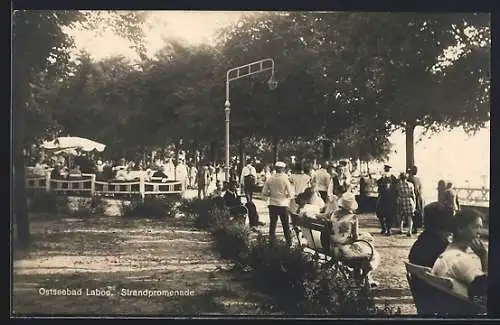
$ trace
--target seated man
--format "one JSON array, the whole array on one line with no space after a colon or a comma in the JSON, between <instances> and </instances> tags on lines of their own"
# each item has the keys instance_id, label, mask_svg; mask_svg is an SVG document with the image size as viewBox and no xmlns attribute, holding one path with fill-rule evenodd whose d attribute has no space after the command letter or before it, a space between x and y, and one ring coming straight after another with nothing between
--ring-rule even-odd
<instances>
[{"instance_id":1,"label":"seated man","mask_svg":"<svg viewBox=\"0 0 500 325\"><path fill-rule=\"evenodd\" d=\"M79 165L76 165L69 173L69 177L72 178L80 178L82 177L82 173Z\"/></svg>"},{"instance_id":2,"label":"seated man","mask_svg":"<svg viewBox=\"0 0 500 325\"><path fill-rule=\"evenodd\" d=\"M101 175L97 175L99 176L99 180L104 181L108 181L112 180L115 176L115 172L113 170L112 166L108 165L110 164L105 164L103 167L103 171Z\"/></svg>"},{"instance_id":3,"label":"seated man","mask_svg":"<svg viewBox=\"0 0 500 325\"><path fill-rule=\"evenodd\" d=\"M244 218L247 213L247 209L241 202L240 198L237 194L237 184L234 182L229 182L226 187L225 193L223 197L225 206L229 209L230 215L235 218Z\"/></svg>"},{"instance_id":4,"label":"seated man","mask_svg":"<svg viewBox=\"0 0 500 325\"><path fill-rule=\"evenodd\" d=\"M164 172L162 168L163 167L154 166L157 168L155 168L156 170L152 173L151 177L151 181L154 182L163 182L163 183L167 182L168 178L168 177Z\"/></svg>"},{"instance_id":5,"label":"seated man","mask_svg":"<svg viewBox=\"0 0 500 325\"><path fill-rule=\"evenodd\" d=\"M56 166L51 172L51 179L63 179L63 167L64 167L62 163L58 162Z\"/></svg>"},{"instance_id":6,"label":"seated man","mask_svg":"<svg viewBox=\"0 0 500 325\"><path fill-rule=\"evenodd\" d=\"M453 240L435 262L432 268L432 273L437 276L450 278L467 287L470 293L473 292L475 297L469 294L469 298L476 298L482 296L486 297L486 286L484 284L487 279L488 269L488 252L479 237L479 232L482 226L482 219L481 215L477 210L471 209L462 209L454 216L452 226Z\"/></svg>"},{"instance_id":7,"label":"seated man","mask_svg":"<svg viewBox=\"0 0 500 325\"><path fill-rule=\"evenodd\" d=\"M127 181L127 172L125 167L123 166L119 166L117 169L116 175L115 176L115 180L118 181L123 182Z\"/></svg>"},{"instance_id":8,"label":"seated man","mask_svg":"<svg viewBox=\"0 0 500 325\"><path fill-rule=\"evenodd\" d=\"M424 211L425 218L424 221L424 230L419 236L411 248L408 258L410 263L418 265L432 268L439 255L443 253L449 243L449 236L451 232L451 224L453 217L448 208L443 204L439 202L434 202L425 206ZM428 288L429 285L419 278L414 277L410 281L410 286L416 307L419 314L428 314L432 312L437 302L433 300L436 296L431 294L432 290Z\"/></svg>"},{"instance_id":9,"label":"seated man","mask_svg":"<svg viewBox=\"0 0 500 325\"><path fill-rule=\"evenodd\" d=\"M238 186L237 182L232 181L228 183L225 183L226 189L223 198L225 206L229 208L231 216L240 218L240 217L244 218L245 214L249 213L248 214L250 227L255 231L255 227L264 225L265 224L259 221L259 217L256 206L252 201L248 202L243 205L240 198L237 194L237 190Z\"/></svg>"},{"instance_id":10,"label":"seated man","mask_svg":"<svg viewBox=\"0 0 500 325\"><path fill-rule=\"evenodd\" d=\"M425 217L424 224L424 230L419 236L411 248L408 259L410 263L432 268L437 258L446 248L449 243L449 237L451 233L451 224L453 217L445 205L439 202L433 202L424 207L424 213Z\"/></svg>"}]
</instances>

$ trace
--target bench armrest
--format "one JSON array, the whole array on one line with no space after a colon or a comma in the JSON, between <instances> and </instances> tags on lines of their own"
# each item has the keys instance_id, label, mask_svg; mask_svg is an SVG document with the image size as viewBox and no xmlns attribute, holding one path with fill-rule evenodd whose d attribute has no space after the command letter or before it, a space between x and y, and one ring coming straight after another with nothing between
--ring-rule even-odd
<instances>
[{"instance_id":1,"label":"bench armrest","mask_svg":"<svg viewBox=\"0 0 500 325\"><path fill-rule=\"evenodd\" d=\"M354 240L351 242L352 244L357 243L362 243L366 244L370 249L369 260L370 262L373 258L375 250L373 244L365 240L361 239L356 239L358 240Z\"/></svg>"}]
</instances>

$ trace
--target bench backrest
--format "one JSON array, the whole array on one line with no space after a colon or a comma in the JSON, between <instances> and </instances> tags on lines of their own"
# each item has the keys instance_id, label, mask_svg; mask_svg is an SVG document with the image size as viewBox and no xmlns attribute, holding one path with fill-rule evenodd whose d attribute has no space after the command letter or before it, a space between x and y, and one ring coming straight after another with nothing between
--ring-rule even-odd
<instances>
[{"instance_id":1,"label":"bench backrest","mask_svg":"<svg viewBox=\"0 0 500 325\"><path fill-rule=\"evenodd\" d=\"M478 314L478 309L472 303L468 301L467 294L467 287L450 278L440 277L432 274L431 269L427 267L405 262L407 272L407 276L417 309L420 314L434 314L443 315L447 314L454 315L463 315Z\"/></svg>"},{"instance_id":2,"label":"bench backrest","mask_svg":"<svg viewBox=\"0 0 500 325\"><path fill-rule=\"evenodd\" d=\"M300 228L306 240L306 246L316 251L320 251L321 252L325 251L321 242L321 233L327 228L327 223L323 221L313 218L302 216L296 214L292 214L292 218L294 225Z\"/></svg>"},{"instance_id":3,"label":"bench backrest","mask_svg":"<svg viewBox=\"0 0 500 325\"><path fill-rule=\"evenodd\" d=\"M426 272L431 272L431 268L424 266L413 264L408 262L404 262L407 272L420 278L422 278Z\"/></svg>"}]
</instances>

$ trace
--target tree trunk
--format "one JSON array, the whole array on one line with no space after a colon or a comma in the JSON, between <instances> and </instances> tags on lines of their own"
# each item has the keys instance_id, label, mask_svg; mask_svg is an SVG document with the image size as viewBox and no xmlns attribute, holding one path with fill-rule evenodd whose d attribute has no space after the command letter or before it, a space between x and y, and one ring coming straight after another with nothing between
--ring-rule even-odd
<instances>
[{"instance_id":1,"label":"tree trunk","mask_svg":"<svg viewBox=\"0 0 500 325\"><path fill-rule=\"evenodd\" d=\"M414 131L416 126L415 123L413 123L409 122L405 128L406 146L406 169L410 168L415 165L414 156Z\"/></svg>"},{"instance_id":2,"label":"tree trunk","mask_svg":"<svg viewBox=\"0 0 500 325\"><path fill-rule=\"evenodd\" d=\"M27 78L28 74L23 74L21 70L13 74L13 118L13 142L14 146L13 150L14 158L12 171L13 183L13 193L14 197L13 202L13 216L16 226L17 234L17 241L20 247L24 248L29 246L31 240L25 182L25 158L23 150L24 138L24 125L26 108L26 102L29 97Z\"/></svg>"},{"instance_id":3,"label":"tree trunk","mask_svg":"<svg viewBox=\"0 0 500 325\"><path fill-rule=\"evenodd\" d=\"M274 136L273 139L273 164L275 164L279 159L279 144L280 140L278 136Z\"/></svg>"}]
</instances>

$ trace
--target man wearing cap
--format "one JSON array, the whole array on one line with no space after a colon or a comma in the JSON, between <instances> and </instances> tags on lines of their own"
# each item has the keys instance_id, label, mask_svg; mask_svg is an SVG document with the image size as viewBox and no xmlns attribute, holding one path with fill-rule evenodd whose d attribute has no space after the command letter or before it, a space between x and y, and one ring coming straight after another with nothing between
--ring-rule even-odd
<instances>
[{"instance_id":1,"label":"man wearing cap","mask_svg":"<svg viewBox=\"0 0 500 325\"><path fill-rule=\"evenodd\" d=\"M381 226L381 234L391 235L391 229L395 222L396 212L396 191L395 191L397 180L395 176L390 173L392 167L389 165L384 165L384 174L377 180L378 192L378 197L377 201L376 214Z\"/></svg>"},{"instance_id":2,"label":"man wearing cap","mask_svg":"<svg viewBox=\"0 0 500 325\"><path fill-rule=\"evenodd\" d=\"M282 225L286 242L290 247L292 243L289 225L289 217L287 208L290 202L290 199L294 197L293 188L288 177L284 172L286 165L284 162L278 161L275 165L276 173L269 178L264 184L262 192L264 196L269 197L269 215L270 219L269 234L271 241L275 242L275 234L278 217L280 218Z\"/></svg>"}]
</instances>

